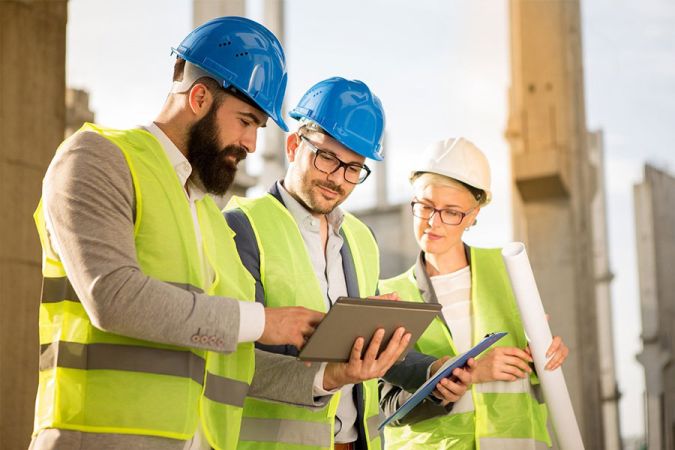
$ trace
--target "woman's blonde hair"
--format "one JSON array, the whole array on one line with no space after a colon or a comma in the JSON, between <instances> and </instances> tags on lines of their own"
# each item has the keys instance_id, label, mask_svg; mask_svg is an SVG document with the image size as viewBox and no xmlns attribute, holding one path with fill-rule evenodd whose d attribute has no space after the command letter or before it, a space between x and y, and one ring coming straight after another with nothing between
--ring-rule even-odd
<instances>
[{"instance_id":1,"label":"woman's blonde hair","mask_svg":"<svg viewBox=\"0 0 675 450\"><path fill-rule=\"evenodd\" d=\"M414 190L422 190L428 186L443 186L456 188L459 187L466 189L482 206L486 200L486 193L481 189L476 188L458 180L446 176L431 172L418 172L411 176L410 181Z\"/></svg>"}]
</instances>

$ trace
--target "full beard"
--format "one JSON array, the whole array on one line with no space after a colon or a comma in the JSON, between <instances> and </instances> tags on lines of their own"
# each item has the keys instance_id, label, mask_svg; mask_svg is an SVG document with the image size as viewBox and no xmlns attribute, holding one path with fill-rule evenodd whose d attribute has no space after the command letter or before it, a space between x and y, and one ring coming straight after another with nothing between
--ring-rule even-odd
<instances>
[{"instance_id":1,"label":"full beard","mask_svg":"<svg viewBox=\"0 0 675 450\"><path fill-rule=\"evenodd\" d=\"M247 154L246 149L238 145L228 145L221 148L218 143L219 130L216 121L216 113L217 107L214 103L209 113L193 125L189 132L188 141L188 160L208 193L216 195L224 195L232 184L237 170L237 165L240 160L245 159Z\"/></svg>"}]
</instances>

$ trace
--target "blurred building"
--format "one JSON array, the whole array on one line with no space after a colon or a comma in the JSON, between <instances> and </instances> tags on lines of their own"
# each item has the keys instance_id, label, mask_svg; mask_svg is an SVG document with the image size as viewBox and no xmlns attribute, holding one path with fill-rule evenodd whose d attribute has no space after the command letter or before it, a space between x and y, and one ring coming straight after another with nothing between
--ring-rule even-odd
<instances>
[{"instance_id":1,"label":"blurred building","mask_svg":"<svg viewBox=\"0 0 675 450\"><path fill-rule=\"evenodd\" d=\"M646 382L646 419L647 449L675 449L675 366L674 362L675 340L675 277L672 272L675 259L675 177L650 165L645 165L644 182L634 186L635 217L642 320L642 337L643 349L637 358L644 367Z\"/></svg>"},{"instance_id":2,"label":"blurred building","mask_svg":"<svg viewBox=\"0 0 675 450\"><path fill-rule=\"evenodd\" d=\"M622 448L618 402L620 397L616 376L615 358L613 344L613 335L611 285L614 275L611 271L609 253L609 238L607 228L607 214L605 186L604 144L602 131L587 132L587 146L589 162L591 166L589 183L593 189L591 201L591 221L593 240L593 258L595 278L595 288L598 334L600 391L602 404L602 413L605 443L605 449L618 449Z\"/></svg>"},{"instance_id":3,"label":"blurred building","mask_svg":"<svg viewBox=\"0 0 675 450\"><path fill-rule=\"evenodd\" d=\"M41 182L49 162L63 138L65 126L65 62L67 0L36 1L32 0L13 1L0 1L0 139L2 146L0 158L0 231L2 242L0 249L0 371L0 449L26 449L30 441L38 376L38 315L41 287L41 251L32 216L41 194Z\"/></svg>"},{"instance_id":4,"label":"blurred building","mask_svg":"<svg viewBox=\"0 0 675 450\"><path fill-rule=\"evenodd\" d=\"M65 101L66 111L66 118L65 137L69 137L74 133L86 122L93 123L95 115L89 106L89 94L87 91L78 89L68 88L66 91Z\"/></svg>"},{"instance_id":5,"label":"blurred building","mask_svg":"<svg viewBox=\"0 0 675 450\"><path fill-rule=\"evenodd\" d=\"M375 180L375 201L373 207L350 211L372 229L377 240L380 251L381 278L387 278L395 276L403 272L413 265L420 250L416 242L413 232L413 219L410 203L389 203L387 193L387 158L377 163L377 168L373 172L372 176ZM386 150L386 142L382 145Z\"/></svg>"},{"instance_id":6,"label":"blurred building","mask_svg":"<svg viewBox=\"0 0 675 450\"><path fill-rule=\"evenodd\" d=\"M582 57L580 10L579 0L510 0L511 64L510 112L506 135L511 148L513 191L514 239L525 242L544 305L554 334L561 335L570 348L570 355L564 366L564 374L586 449L619 449L620 444L611 330L611 305L609 297L611 274L607 262L606 228L602 179L602 150L597 139L589 138L586 127Z\"/></svg>"},{"instance_id":7,"label":"blurred building","mask_svg":"<svg viewBox=\"0 0 675 450\"><path fill-rule=\"evenodd\" d=\"M623 450L648 450L648 448L644 438L640 437L638 438L634 437L632 438L627 438L623 439Z\"/></svg>"},{"instance_id":8,"label":"blurred building","mask_svg":"<svg viewBox=\"0 0 675 450\"><path fill-rule=\"evenodd\" d=\"M613 449L619 433L616 412L617 391L612 356L609 286L612 276L607 260L601 135L586 133L578 0L511 0L512 60L511 114L507 132L513 155L515 237L526 242L554 332L563 336L574 352L565 366L567 381L587 449ZM30 437L38 369L37 313L40 295L40 247L31 217L39 198L42 177L65 131L69 135L85 121L93 120L86 91L65 91L65 55L67 0L1 0L0 79L0 138L4 145L0 160L0 202L3 212L0 229L3 239L0 249L0 381L0 449L27 448ZM672 448L675 434L675 376L672 363L675 278L668 273L675 251L674 178L647 167L644 184L636 188L641 291L643 300L644 350L639 358L646 368L650 449ZM381 163L374 175L377 183L377 206L356 212L375 232L381 248L383 277L396 275L410 266L418 253L408 204L389 204L386 194L386 166ZM260 146L264 164L259 180L240 168L232 192L241 195L258 182L265 188L284 174L284 133L271 123ZM221 15L245 15L245 0L194 0L194 25ZM283 41L283 0L263 0L263 23Z\"/></svg>"}]
</instances>

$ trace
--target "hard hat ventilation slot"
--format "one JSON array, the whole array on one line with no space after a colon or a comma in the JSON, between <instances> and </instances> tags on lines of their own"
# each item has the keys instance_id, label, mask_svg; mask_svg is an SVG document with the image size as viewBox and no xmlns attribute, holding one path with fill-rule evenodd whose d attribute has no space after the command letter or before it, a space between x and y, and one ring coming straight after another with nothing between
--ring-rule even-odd
<instances>
[{"instance_id":1,"label":"hard hat ventilation slot","mask_svg":"<svg viewBox=\"0 0 675 450\"><path fill-rule=\"evenodd\" d=\"M225 47L230 45L233 43L230 41L226 41L228 42L223 42L218 44L218 47Z\"/></svg>"},{"instance_id":2,"label":"hard hat ventilation slot","mask_svg":"<svg viewBox=\"0 0 675 450\"><path fill-rule=\"evenodd\" d=\"M249 54L249 52L245 51L247 52L243 52L237 53L236 52L235 57L245 56Z\"/></svg>"}]
</instances>

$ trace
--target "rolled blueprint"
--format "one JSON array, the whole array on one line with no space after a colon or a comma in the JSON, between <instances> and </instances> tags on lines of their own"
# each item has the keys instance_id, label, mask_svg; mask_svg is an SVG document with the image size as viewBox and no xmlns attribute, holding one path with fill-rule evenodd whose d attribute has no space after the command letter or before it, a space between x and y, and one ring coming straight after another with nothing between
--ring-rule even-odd
<instances>
[{"instance_id":1,"label":"rolled blueprint","mask_svg":"<svg viewBox=\"0 0 675 450\"><path fill-rule=\"evenodd\" d=\"M552 334L549 327L524 244L520 242L514 242L509 244L502 249L502 254L529 343L535 366L548 409L556 439L561 450L583 450L584 447L561 367L551 371L543 369L547 362L546 353L552 341Z\"/></svg>"}]
</instances>

